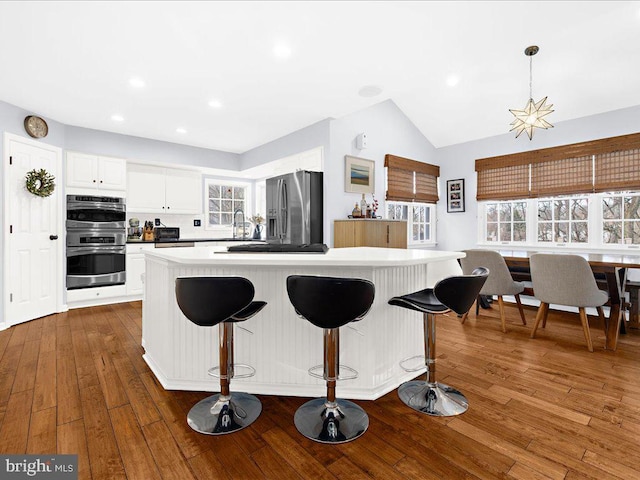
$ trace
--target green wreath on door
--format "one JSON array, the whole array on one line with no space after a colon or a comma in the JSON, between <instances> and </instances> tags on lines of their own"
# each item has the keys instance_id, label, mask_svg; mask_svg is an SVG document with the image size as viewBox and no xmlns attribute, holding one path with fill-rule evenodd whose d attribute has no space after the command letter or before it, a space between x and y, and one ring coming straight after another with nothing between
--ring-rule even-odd
<instances>
[{"instance_id":1,"label":"green wreath on door","mask_svg":"<svg viewBox=\"0 0 640 480\"><path fill-rule=\"evenodd\" d=\"M33 194L42 197L48 197L54 192L55 186L55 177L43 169L37 170L35 169L30 171L26 175L26 189Z\"/></svg>"}]
</instances>

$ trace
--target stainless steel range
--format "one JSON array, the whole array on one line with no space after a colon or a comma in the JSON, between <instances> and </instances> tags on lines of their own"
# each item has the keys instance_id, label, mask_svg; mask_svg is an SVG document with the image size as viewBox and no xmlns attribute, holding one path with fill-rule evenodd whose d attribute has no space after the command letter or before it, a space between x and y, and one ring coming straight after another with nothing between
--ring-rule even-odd
<instances>
[{"instance_id":1,"label":"stainless steel range","mask_svg":"<svg viewBox=\"0 0 640 480\"><path fill-rule=\"evenodd\" d=\"M126 279L125 267L126 249L126 210L124 198L80 195L67 195L67 218L66 222L67 236L66 244L67 260L67 290L124 284Z\"/></svg>"}]
</instances>

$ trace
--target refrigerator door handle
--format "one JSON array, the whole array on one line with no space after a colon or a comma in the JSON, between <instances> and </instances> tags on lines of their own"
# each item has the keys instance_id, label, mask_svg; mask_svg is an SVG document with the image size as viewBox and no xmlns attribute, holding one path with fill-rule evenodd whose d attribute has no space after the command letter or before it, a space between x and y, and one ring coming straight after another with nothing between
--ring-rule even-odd
<instances>
[{"instance_id":1,"label":"refrigerator door handle","mask_svg":"<svg viewBox=\"0 0 640 480\"><path fill-rule=\"evenodd\" d=\"M282 179L282 209L281 213L282 219L281 228L282 238L285 239L288 234L288 195L287 184Z\"/></svg>"},{"instance_id":2,"label":"refrigerator door handle","mask_svg":"<svg viewBox=\"0 0 640 480\"><path fill-rule=\"evenodd\" d=\"M277 180L276 197L276 221L275 230L274 235L275 233L276 238L281 239L282 237L281 233L282 227L282 219L281 215L282 201L282 190L283 182L282 178Z\"/></svg>"}]
</instances>

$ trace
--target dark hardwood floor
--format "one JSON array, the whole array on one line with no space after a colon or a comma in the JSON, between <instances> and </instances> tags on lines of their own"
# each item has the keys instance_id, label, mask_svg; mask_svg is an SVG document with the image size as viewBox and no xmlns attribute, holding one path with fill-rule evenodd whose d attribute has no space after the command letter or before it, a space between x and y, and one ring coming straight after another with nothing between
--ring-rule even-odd
<instances>
[{"instance_id":1,"label":"dark hardwood floor","mask_svg":"<svg viewBox=\"0 0 640 480\"><path fill-rule=\"evenodd\" d=\"M0 332L0 453L78 453L80 479L300 479L360 478L405 479L511 478L516 479L640 479L640 331L621 336L617 352L604 351L604 333L596 318L589 317L595 352L588 353L577 314L551 312L546 328L534 339L528 338L536 311L527 308L528 326L520 325L516 307L508 306L508 334L501 334L497 308L482 311L478 319L472 314L463 326L454 316L438 318L438 379L459 388L469 398L470 408L463 416L440 419L413 412L401 403L395 391L375 401L357 401L370 415L370 428L362 438L344 445L328 446L305 440L293 426L293 413L305 398L262 396L263 413L253 426L232 435L212 437L195 433L186 425L186 411L207 393L164 391L142 359L140 302L74 310L28 322Z\"/></svg>"}]
</instances>

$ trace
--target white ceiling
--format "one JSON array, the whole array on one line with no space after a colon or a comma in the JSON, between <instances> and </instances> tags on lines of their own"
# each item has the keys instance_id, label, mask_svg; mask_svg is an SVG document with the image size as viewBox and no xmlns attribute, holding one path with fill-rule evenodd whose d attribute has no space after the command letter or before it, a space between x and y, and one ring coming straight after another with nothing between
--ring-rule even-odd
<instances>
[{"instance_id":1,"label":"white ceiling","mask_svg":"<svg viewBox=\"0 0 640 480\"><path fill-rule=\"evenodd\" d=\"M507 109L524 107L529 95L529 59L522 53L527 46L537 44L541 50L533 59L533 98L548 96L556 111L547 118L553 123L640 104L640 2L590 1L498 2L367 2L0 2L0 100L66 124L239 153L329 117L339 117L391 98L437 148L505 133L513 117ZM365 85L380 85L383 93L373 98L362 98L357 91ZM279 41L289 46L292 53L288 59L276 59L272 50ZM133 76L145 80L145 88L134 88L128 83ZM454 87L447 86L447 78L454 73L461 81ZM211 99L219 99L223 108L208 107ZM110 119L115 113L125 118L120 124Z\"/></svg>"}]
</instances>

